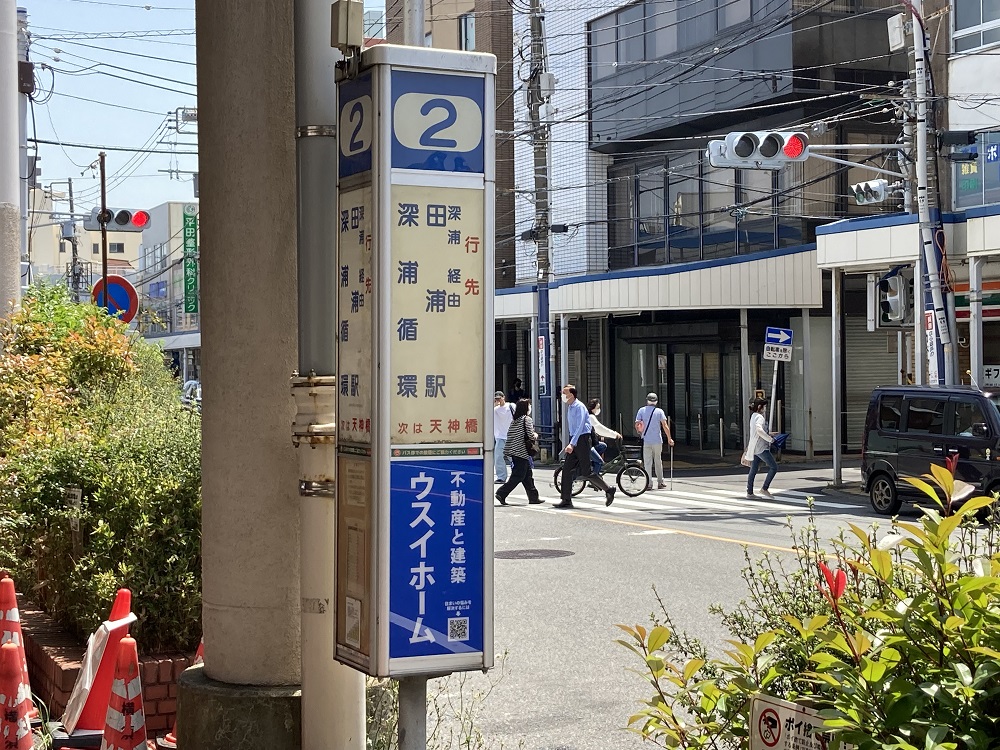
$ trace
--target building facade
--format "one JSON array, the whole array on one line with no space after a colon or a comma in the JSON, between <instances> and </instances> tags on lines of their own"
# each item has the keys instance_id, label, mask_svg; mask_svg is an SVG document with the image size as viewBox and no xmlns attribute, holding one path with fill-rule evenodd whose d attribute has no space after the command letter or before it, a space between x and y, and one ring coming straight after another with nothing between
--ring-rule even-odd
<instances>
[{"instance_id":1,"label":"building facade","mask_svg":"<svg viewBox=\"0 0 1000 750\"><path fill-rule=\"evenodd\" d=\"M626 435L647 392L656 392L674 426L675 440L688 451L734 451L743 445L749 398L759 389L771 396L774 365L762 358L765 328L776 325L795 331L793 361L778 370L776 427L790 432L789 448L805 452L829 449L833 435L831 351L831 276L817 260L817 228L844 217L893 212L896 205L859 207L849 197L848 185L866 178L863 169L815 158L774 171L713 168L704 156L707 142L734 131L801 130L813 145L873 145L869 152L826 150L833 157L893 166L900 127L878 99L892 96L907 67L906 56L889 52L885 24L896 8L885 0L760 3L743 0L723 4L644 2L582 11L578 4L558 0L545 6L546 69L556 76L550 141L550 222L568 230L552 236L550 312L556 380L575 382L586 397L601 397L608 420ZM497 291L498 385L522 376L537 388L543 367L536 348L536 247L530 239L535 220L531 126L523 95L515 97L517 228L517 288ZM849 352L846 419L863 410L872 386L899 378L895 334L868 334L864 283L859 297L853 283L839 306ZM528 16L515 15L515 36L522 51L531 40Z\"/></svg>"},{"instance_id":2,"label":"building facade","mask_svg":"<svg viewBox=\"0 0 1000 750\"><path fill-rule=\"evenodd\" d=\"M68 237L64 238L63 223L70 221L54 204L66 201L66 195L51 188L32 187L29 194L28 251L33 280L72 287L72 267L73 251L72 242ZM89 301L92 287L102 272L101 233L83 229L80 222L75 222L77 253L82 273L77 280L80 297ZM108 230L107 235L109 273L125 276L131 281L135 282L142 236L141 232L116 232Z\"/></svg>"},{"instance_id":3,"label":"building facade","mask_svg":"<svg viewBox=\"0 0 1000 750\"><path fill-rule=\"evenodd\" d=\"M143 233L139 261L139 284L137 289L140 300L139 324L146 338L160 345L171 363L176 374L184 381L200 379L201 365L201 340L199 284L196 280L194 290L186 286L185 246L187 238L187 253L192 254L191 238L185 237L185 213L197 217L197 202L168 202L151 209L151 227ZM196 227L193 247L195 268L200 270L200 250L198 233Z\"/></svg>"}]
</instances>

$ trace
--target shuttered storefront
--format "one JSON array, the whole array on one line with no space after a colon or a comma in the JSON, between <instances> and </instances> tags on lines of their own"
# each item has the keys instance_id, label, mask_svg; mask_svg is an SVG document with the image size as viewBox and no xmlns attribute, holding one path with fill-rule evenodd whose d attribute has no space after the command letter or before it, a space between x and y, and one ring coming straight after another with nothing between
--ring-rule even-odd
<instances>
[{"instance_id":1,"label":"shuttered storefront","mask_svg":"<svg viewBox=\"0 0 1000 750\"><path fill-rule=\"evenodd\" d=\"M845 442L848 450L860 450L866 414L872 391L875 387L898 384L897 333L895 329L878 329L873 332L868 332L866 317L846 316L844 326L844 353L846 396L845 400L846 422Z\"/></svg>"}]
</instances>

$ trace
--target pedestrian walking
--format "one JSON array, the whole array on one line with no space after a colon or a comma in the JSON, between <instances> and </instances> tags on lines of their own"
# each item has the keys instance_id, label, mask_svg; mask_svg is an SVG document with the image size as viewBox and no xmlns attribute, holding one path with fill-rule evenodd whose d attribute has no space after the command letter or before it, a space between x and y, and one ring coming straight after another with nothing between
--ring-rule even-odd
<instances>
[{"instance_id":1,"label":"pedestrian walking","mask_svg":"<svg viewBox=\"0 0 1000 750\"><path fill-rule=\"evenodd\" d=\"M646 398L647 404L638 410L635 419L635 429L642 436L644 466L651 482L655 474L658 480L657 489L665 489L667 485L664 476L662 454L664 435L669 446L673 447L674 443L665 413L658 406L658 395L654 392L649 392Z\"/></svg>"},{"instance_id":2,"label":"pedestrian walking","mask_svg":"<svg viewBox=\"0 0 1000 750\"><path fill-rule=\"evenodd\" d=\"M495 482L501 484L507 481L508 473L508 468L504 453L505 445L509 429L514 418L515 407L507 403L503 392L498 390L494 395L494 431L495 445L494 454Z\"/></svg>"},{"instance_id":3,"label":"pedestrian walking","mask_svg":"<svg viewBox=\"0 0 1000 750\"><path fill-rule=\"evenodd\" d=\"M593 485L604 492L606 496L606 506L610 506L614 500L615 489L608 486L600 475L594 473L591 466L592 431L593 427L587 407L577 397L577 390L575 386L568 384L562 388L562 400L567 406L567 414L566 418L569 435L569 442L565 449L565 458L562 469L561 494L561 502L553 507L563 509L572 509L572 488L574 479L578 473Z\"/></svg>"},{"instance_id":4,"label":"pedestrian walking","mask_svg":"<svg viewBox=\"0 0 1000 750\"><path fill-rule=\"evenodd\" d=\"M751 416L746 450L742 458L741 463L749 468L747 484L747 499L756 499L753 487L757 472L762 463L768 465L768 471L759 494L763 499L774 500L773 496L769 491L769 487L778 469L777 463L771 452L771 445L774 441L773 435L768 432L764 413L767 407L767 400L762 398L755 398L750 403Z\"/></svg>"},{"instance_id":5,"label":"pedestrian walking","mask_svg":"<svg viewBox=\"0 0 1000 750\"><path fill-rule=\"evenodd\" d=\"M508 480L496 491L495 496L501 505L507 506L506 498L519 483L524 486L530 504L541 504L545 501L540 498L533 480L532 460L538 436L534 431L533 422L530 416L530 400L524 399L517 402L506 438L504 451L514 464Z\"/></svg>"}]
</instances>

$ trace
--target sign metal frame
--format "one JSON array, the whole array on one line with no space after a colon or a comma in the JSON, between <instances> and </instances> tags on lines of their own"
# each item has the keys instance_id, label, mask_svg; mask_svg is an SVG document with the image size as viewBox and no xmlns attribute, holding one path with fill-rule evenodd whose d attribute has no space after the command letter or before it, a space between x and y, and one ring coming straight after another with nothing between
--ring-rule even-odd
<instances>
[{"instance_id":1,"label":"sign metal frame","mask_svg":"<svg viewBox=\"0 0 1000 750\"><path fill-rule=\"evenodd\" d=\"M360 375L370 389L370 434L338 437L338 465L346 458L362 462L355 465L356 487L338 477L337 521L338 547L335 658L370 675L396 677L491 668L493 661L493 594L492 431L487 429L491 417L494 370L493 311L495 217L495 57L491 55L379 44L363 52L357 77L337 81L346 98L338 104L338 119L351 123L352 144L340 143L340 157L350 154L350 165L338 169L340 197L368 189L371 291L364 303L370 305L372 357L370 372ZM401 303L393 291L397 277L391 242L400 217L392 198L412 188L424 188L428 194L460 195L475 202L477 218L481 201L482 233L475 263L481 262L482 350L465 352L482 370L482 378L452 392L480 412L479 427L473 440L424 434L399 441L393 410L399 402L393 370L392 347L398 332L393 312ZM392 517L394 504L410 510L411 493L393 489L408 468L447 471L464 468L475 485L468 498L481 505L471 517L482 517L469 535L481 538L481 610L470 617L479 648L430 649L417 655L392 651L400 614L390 611L395 600L391 581L399 582L401 573L390 569L394 552L390 547L391 530L401 528L399 517ZM449 99L447 78L482 83L481 119L482 137L476 145L465 130L447 131L447 118L470 110L463 92ZM422 166L412 159L413 148L406 152L411 161L402 167L391 165L402 141L416 147L460 143L481 149L482 172L468 171L480 162L437 155ZM406 75L406 92L431 119L421 135L394 130L393 72ZM342 535L352 508L355 532L362 527L364 555L364 564L344 563ZM440 251L416 241L407 251L431 269ZM365 577L364 601L345 595L348 574ZM373 124L350 119L364 109L355 103L370 95ZM354 629L350 644L344 636L348 629L344 611L349 605ZM419 322L431 327L430 334L448 340L427 316ZM363 226L352 235L338 234L349 242L365 237ZM363 145L370 131L370 170ZM338 218L353 207L338 203ZM352 364L337 357L341 373ZM338 421L348 417L338 400ZM420 94L421 79L428 82L426 94ZM367 465L367 482L357 471ZM352 103L352 113L341 108Z\"/></svg>"}]
</instances>

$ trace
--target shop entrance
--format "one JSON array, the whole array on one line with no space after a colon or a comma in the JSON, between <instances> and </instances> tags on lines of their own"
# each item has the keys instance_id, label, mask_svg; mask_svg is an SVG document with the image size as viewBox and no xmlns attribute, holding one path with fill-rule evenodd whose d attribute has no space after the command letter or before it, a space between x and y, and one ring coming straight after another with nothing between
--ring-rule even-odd
<instances>
[{"instance_id":1,"label":"shop entrance","mask_svg":"<svg viewBox=\"0 0 1000 750\"><path fill-rule=\"evenodd\" d=\"M675 442L691 449L717 453L722 449L733 449L741 447L742 441L738 409L740 384L739 355L716 343L708 344L670 344L671 373L669 406Z\"/></svg>"}]
</instances>

